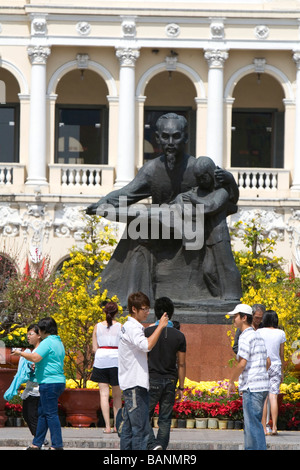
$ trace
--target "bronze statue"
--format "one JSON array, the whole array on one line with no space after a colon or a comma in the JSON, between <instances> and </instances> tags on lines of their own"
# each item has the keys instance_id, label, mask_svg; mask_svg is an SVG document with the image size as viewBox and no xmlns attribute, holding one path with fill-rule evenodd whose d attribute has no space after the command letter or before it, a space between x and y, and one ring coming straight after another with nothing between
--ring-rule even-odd
<instances>
[{"instance_id":1,"label":"bronze statue","mask_svg":"<svg viewBox=\"0 0 300 470\"><path fill-rule=\"evenodd\" d=\"M201 300L220 298L238 301L241 296L240 281L237 277L237 287L227 295L220 286L218 270L212 266L209 270L205 265L215 263L215 257L208 254L210 250L209 240L204 240L203 247L197 250L187 250L182 240L175 237L153 239L149 237L122 238L119 243L102 275L103 287L107 289L109 294L116 294L122 305L126 305L128 294L135 291L143 291L151 300L163 296L171 297L175 304L182 303L191 305ZM158 118L156 138L162 149L162 154L144 165L131 182L121 189L113 191L87 208L86 213L107 216L107 207L114 207L118 214L121 199L126 198L128 211L133 204L152 196L152 205L171 205L179 195L186 193L186 199L192 189L198 186L196 162L206 157L196 158L185 153L185 145L187 141L187 123L184 117L173 113L169 113ZM227 195L226 209L222 213L222 224L226 215L235 212L239 194L237 185L232 175L223 169L214 168L214 185L223 187ZM215 192L211 187L208 191L210 200L214 199ZM205 226L210 215L204 214ZM187 202L195 204L191 197Z\"/></svg>"}]
</instances>

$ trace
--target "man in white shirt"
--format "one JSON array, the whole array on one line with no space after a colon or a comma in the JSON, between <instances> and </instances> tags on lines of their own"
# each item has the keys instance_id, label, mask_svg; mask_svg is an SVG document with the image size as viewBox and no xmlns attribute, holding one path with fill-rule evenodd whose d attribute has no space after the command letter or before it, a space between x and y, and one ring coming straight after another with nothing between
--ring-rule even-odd
<instances>
[{"instance_id":1,"label":"man in white shirt","mask_svg":"<svg viewBox=\"0 0 300 470\"><path fill-rule=\"evenodd\" d=\"M122 326L119 347L119 385L123 392L124 406L122 413L123 420L120 435L120 450L146 450L149 431L149 382L148 361L147 354L155 345L162 331L168 325L168 316L165 314L162 316L158 326L151 336L146 338L144 334L144 328L141 324L146 321L149 313L150 302L148 297L140 291L132 294L128 297L128 307L130 315L127 322Z\"/></svg>"},{"instance_id":2,"label":"man in white shirt","mask_svg":"<svg viewBox=\"0 0 300 470\"><path fill-rule=\"evenodd\" d=\"M228 394L235 391L235 386L234 382L239 378L239 391L243 397L244 431L245 450L266 450L266 441L264 431L262 424L262 416L264 404L269 390L269 380L267 370L270 364L264 341L260 335L258 330L255 331L251 325L252 321L252 308L248 305L244 304L240 304L227 314L234 317L234 326L242 331L239 339L237 357L238 363L234 370L229 383Z\"/></svg>"}]
</instances>

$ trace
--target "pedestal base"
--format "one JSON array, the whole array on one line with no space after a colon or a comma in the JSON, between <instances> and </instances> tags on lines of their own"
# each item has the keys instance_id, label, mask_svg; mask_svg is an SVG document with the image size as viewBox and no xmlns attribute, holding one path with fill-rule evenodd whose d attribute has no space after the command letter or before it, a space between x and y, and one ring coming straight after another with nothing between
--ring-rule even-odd
<instances>
[{"instance_id":1,"label":"pedestal base","mask_svg":"<svg viewBox=\"0 0 300 470\"><path fill-rule=\"evenodd\" d=\"M231 343L228 332L232 324L232 319L226 319L225 315L237 305L240 301L217 301L206 301L189 304L176 304L172 320L180 322L180 330L184 333L187 342L186 365L186 377L191 380L196 381L209 381L222 380L230 377L231 373L229 362L235 355L232 349ZM149 317L149 323L154 322L154 314L152 311Z\"/></svg>"}]
</instances>

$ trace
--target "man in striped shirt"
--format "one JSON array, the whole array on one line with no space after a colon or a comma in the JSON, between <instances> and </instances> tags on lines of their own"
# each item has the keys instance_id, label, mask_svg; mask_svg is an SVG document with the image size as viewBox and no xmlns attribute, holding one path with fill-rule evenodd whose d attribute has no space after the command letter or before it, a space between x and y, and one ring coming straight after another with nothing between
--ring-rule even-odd
<instances>
[{"instance_id":1,"label":"man in striped shirt","mask_svg":"<svg viewBox=\"0 0 300 470\"><path fill-rule=\"evenodd\" d=\"M267 352L263 338L259 335L259 330L255 330L251 325L252 321L252 308L248 305L244 304L240 304L227 314L234 317L234 326L242 331L239 340L237 356L238 363L229 382L228 395L236 390L234 382L239 378L239 391L243 397L244 429L244 434L245 450L266 450L266 441L262 423L262 415L264 403L269 391L269 380L267 370L270 365L270 361L267 356Z\"/></svg>"}]
</instances>

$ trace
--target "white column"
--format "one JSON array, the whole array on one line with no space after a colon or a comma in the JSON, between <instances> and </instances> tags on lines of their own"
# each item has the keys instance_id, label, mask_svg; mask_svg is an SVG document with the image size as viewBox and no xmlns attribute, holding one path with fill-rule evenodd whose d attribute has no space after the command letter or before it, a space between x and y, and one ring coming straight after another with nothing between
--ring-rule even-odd
<instances>
[{"instance_id":1,"label":"white column","mask_svg":"<svg viewBox=\"0 0 300 470\"><path fill-rule=\"evenodd\" d=\"M125 47L117 49L116 54L120 62L120 79L119 102L119 115L118 138L117 179L116 177L115 187L122 187L131 181L135 175L135 63L139 55L139 50Z\"/></svg>"},{"instance_id":2,"label":"white column","mask_svg":"<svg viewBox=\"0 0 300 470\"><path fill-rule=\"evenodd\" d=\"M216 165L223 167L223 134L224 130L223 115L223 69L225 60L229 57L227 51L213 50L208 50L203 54L208 63L209 68L208 75L208 93L207 116L207 156L213 159Z\"/></svg>"},{"instance_id":3,"label":"white column","mask_svg":"<svg viewBox=\"0 0 300 470\"><path fill-rule=\"evenodd\" d=\"M296 72L296 101L295 99L296 104L295 109L296 113L295 118L295 128L294 133L295 137L294 142L294 169L291 190L300 190L300 52L296 52L292 55L295 62L297 71Z\"/></svg>"},{"instance_id":4,"label":"white column","mask_svg":"<svg viewBox=\"0 0 300 470\"><path fill-rule=\"evenodd\" d=\"M27 185L48 185L46 177L46 65L47 59L51 52L49 47L37 46L28 46L28 54L32 64L31 75L30 113L29 142L29 156Z\"/></svg>"}]
</instances>

